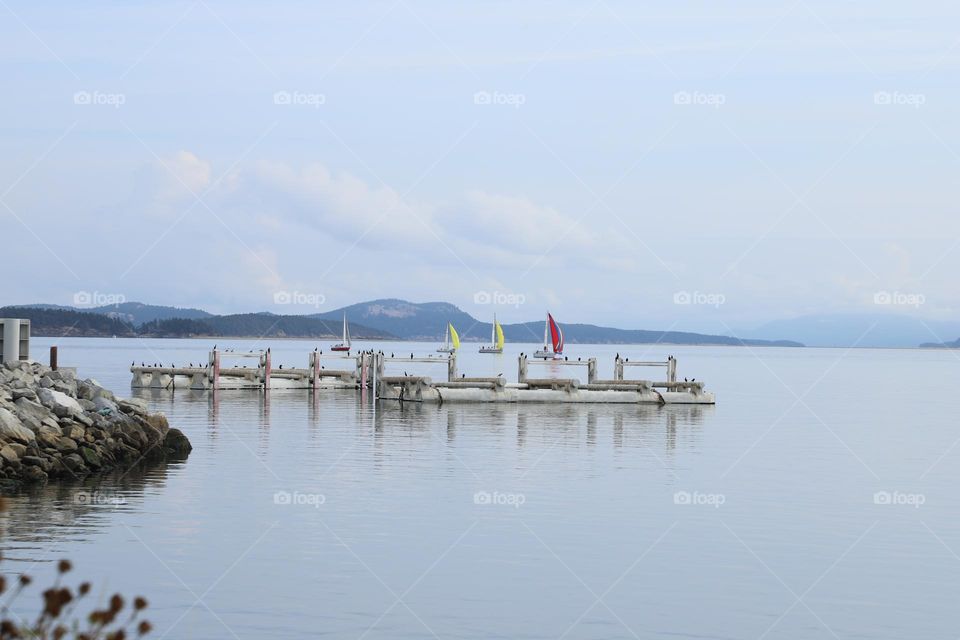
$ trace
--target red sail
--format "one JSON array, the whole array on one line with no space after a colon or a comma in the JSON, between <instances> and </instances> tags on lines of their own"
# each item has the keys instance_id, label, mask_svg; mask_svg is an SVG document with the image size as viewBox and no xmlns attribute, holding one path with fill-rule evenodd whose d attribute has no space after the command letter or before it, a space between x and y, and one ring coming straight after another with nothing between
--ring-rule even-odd
<instances>
[{"instance_id":1,"label":"red sail","mask_svg":"<svg viewBox=\"0 0 960 640\"><path fill-rule=\"evenodd\" d=\"M552 343L554 353L561 354L563 350L564 341L562 331L557 323L556 323L551 314L548 313L548 320Z\"/></svg>"}]
</instances>

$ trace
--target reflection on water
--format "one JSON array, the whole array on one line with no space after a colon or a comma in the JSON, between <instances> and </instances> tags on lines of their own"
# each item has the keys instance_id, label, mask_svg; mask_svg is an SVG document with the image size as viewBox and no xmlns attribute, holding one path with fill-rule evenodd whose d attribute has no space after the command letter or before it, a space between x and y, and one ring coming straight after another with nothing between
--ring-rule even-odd
<instances>
[{"instance_id":1,"label":"reflection on water","mask_svg":"<svg viewBox=\"0 0 960 640\"><path fill-rule=\"evenodd\" d=\"M249 392L135 391L189 436L195 448L188 460L72 485L58 484L17 494L2 522L5 573L42 572L51 560L69 556L83 577L121 591L148 595L158 638L395 638L399 637L662 638L951 637L960 623L953 603L960 591L960 572L950 549L960 550L959 501L954 395L960 371L950 353L770 349L758 354L747 349L570 345L572 356L599 355L603 378L616 352L651 361L677 354L682 371L707 380L721 402L715 406L414 404L374 403L367 393L337 390ZM62 357L121 393L130 382L125 367L148 347L165 361L197 361L209 346L203 340L61 341ZM471 375L514 375L515 356L485 357L465 353L459 368ZM871 498L876 491L923 493L923 508L878 507ZM272 342L275 361L301 365L313 343ZM929 388L923 404L890 402L903 394L903 379L922 379ZM387 345L387 350L426 352L436 345ZM234 341L245 350L263 346L251 341ZM849 380L858 380L856 399L850 397Z\"/></svg>"},{"instance_id":2,"label":"reflection on water","mask_svg":"<svg viewBox=\"0 0 960 640\"><path fill-rule=\"evenodd\" d=\"M447 442L454 442L459 426L499 433L515 431L517 448L525 447L528 437L555 438L560 444L597 446L598 437L606 438L614 448L633 447L655 447L668 451L675 448L679 437L685 445L696 446L704 422L716 407L709 405L681 405L665 406L643 405L587 405L577 404L543 405L515 404L511 405L455 404L437 405L410 403L377 403L373 434L379 438L397 432L432 437L438 425L445 425Z\"/></svg>"},{"instance_id":3,"label":"reflection on water","mask_svg":"<svg viewBox=\"0 0 960 640\"><path fill-rule=\"evenodd\" d=\"M110 526L118 512L136 512L144 509L146 492L160 493L164 490L169 473L177 472L187 461L177 460L147 465L141 464L124 471L116 471L78 481L63 481L40 486L26 486L12 494L8 511L0 515L0 524L9 553L4 554L4 559L13 560L25 549L35 549L38 543L47 544L62 537L77 541L89 540L89 534L98 528Z\"/></svg>"}]
</instances>

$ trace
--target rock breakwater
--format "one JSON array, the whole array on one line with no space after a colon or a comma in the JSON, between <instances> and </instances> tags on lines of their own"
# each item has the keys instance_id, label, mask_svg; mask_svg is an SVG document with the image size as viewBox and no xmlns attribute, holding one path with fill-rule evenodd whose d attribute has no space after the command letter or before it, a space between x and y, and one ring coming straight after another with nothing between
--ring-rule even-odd
<instances>
[{"instance_id":1,"label":"rock breakwater","mask_svg":"<svg viewBox=\"0 0 960 640\"><path fill-rule=\"evenodd\" d=\"M91 379L79 380L71 370L53 370L38 363L14 362L0 366L0 482L11 484L43 482L53 478L80 479L90 474L128 468L138 464L185 457L192 450L189 441L181 431L170 427L163 413L150 413L146 403L137 399L120 399Z\"/></svg>"}]
</instances>

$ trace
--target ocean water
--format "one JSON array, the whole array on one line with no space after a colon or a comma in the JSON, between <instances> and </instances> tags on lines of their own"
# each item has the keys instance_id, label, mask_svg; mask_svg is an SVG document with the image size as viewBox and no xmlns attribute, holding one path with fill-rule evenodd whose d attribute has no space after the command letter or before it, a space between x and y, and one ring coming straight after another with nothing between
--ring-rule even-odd
<instances>
[{"instance_id":1,"label":"ocean water","mask_svg":"<svg viewBox=\"0 0 960 640\"><path fill-rule=\"evenodd\" d=\"M379 403L354 391L219 392L132 392L128 368L131 361L187 363L205 360L209 340L59 339L60 361L122 394L141 396L189 436L195 448L188 460L75 485L56 484L17 495L0 519L4 574L30 572L42 585L53 573L56 559L72 559L75 580L93 580L99 598L114 592L146 595L155 638L936 638L960 636L960 497L960 432L956 409L960 354L944 351L568 345L571 358L597 356L607 378L616 352L637 361L678 357L680 377L697 377L718 395L714 407L422 405ZM504 355L478 355L475 344L465 344L458 365L465 374L516 377L516 355L537 345L510 345ZM313 341L219 341L240 350L271 346L275 365L304 366ZM387 352L427 354L434 344L370 344ZM27 616L40 599L35 589L17 602L15 611ZM34 339L33 355L42 359L52 339ZM428 372L428 365L410 365L407 372Z\"/></svg>"}]
</instances>

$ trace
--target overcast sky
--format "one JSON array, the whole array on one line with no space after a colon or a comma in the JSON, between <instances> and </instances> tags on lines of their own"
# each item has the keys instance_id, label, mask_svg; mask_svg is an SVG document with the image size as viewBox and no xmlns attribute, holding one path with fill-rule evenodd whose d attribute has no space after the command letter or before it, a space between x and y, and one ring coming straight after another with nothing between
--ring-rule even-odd
<instances>
[{"instance_id":1,"label":"overcast sky","mask_svg":"<svg viewBox=\"0 0 960 640\"><path fill-rule=\"evenodd\" d=\"M640 7L636 2L285 2L2 2L0 6L0 239L0 304L109 300L109 296L216 311L310 312L380 297L449 301L482 318L495 310L504 321L537 319L547 307L565 322L719 331L807 313L899 311L936 319L953 318L960 307L958 231L960 6L950 2L676 2Z\"/></svg>"}]
</instances>

